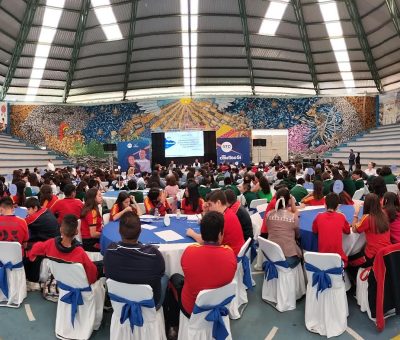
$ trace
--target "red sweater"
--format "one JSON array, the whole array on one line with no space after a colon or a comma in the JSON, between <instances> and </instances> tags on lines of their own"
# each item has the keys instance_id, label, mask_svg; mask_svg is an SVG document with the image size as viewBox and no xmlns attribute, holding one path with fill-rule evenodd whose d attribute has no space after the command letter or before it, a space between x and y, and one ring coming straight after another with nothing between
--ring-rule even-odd
<instances>
[{"instance_id":1,"label":"red sweater","mask_svg":"<svg viewBox=\"0 0 400 340\"><path fill-rule=\"evenodd\" d=\"M195 214L199 214L203 212L203 204L204 202L202 198L199 199L198 206L196 212L195 210L194 212L192 207L186 198L184 198L181 202L181 208L184 214L191 215Z\"/></svg>"},{"instance_id":2,"label":"red sweater","mask_svg":"<svg viewBox=\"0 0 400 340\"><path fill-rule=\"evenodd\" d=\"M0 217L0 241L20 242L21 246L22 244L28 241L29 237L28 227L26 221L23 219L14 215L5 215Z\"/></svg>"},{"instance_id":3,"label":"red sweater","mask_svg":"<svg viewBox=\"0 0 400 340\"><path fill-rule=\"evenodd\" d=\"M244 240L242 228L240 223L235 213L231 209L227 208L224 213L224 233L223 237L222 244L231 247L236 256L245 242Z\"/></svg>"},{"instance_id":4,"label":"red sweater","mask_svg":"<svg viewBox=\"0 0 400 340\"><path fill-rule=\"evenodd\" d=\"M92 238L90 234L90 227L92 227L96 226L96 231L101 233L102 229L102 216L98 215L96 210L94 209L87 213L85 217L81 218L81 233L82 239L90 239Z\"/></svg>"},{"instance_id":5,"label":"red sweater","mask_svg":"<svg viewBox=\"0 0 400 340\"><path fill-rule=\"evenodd\" d=\"M56 215L59 223L61 224L61 222L64 216L68 214L72 214L78 218L79 220L81 212L81 211L83 207L83 203L81 200L73 198L65 198L60 200L56 200L54 204L50 207L50 211L55 215Z\"/></svg>"},{"instance_id":6,"label":"red sweater","mask_svg":"<svg viewBox=\"0 0 400 340\"><path fill-rule=\"evenodd\" d=\"M191 315L198 293L203 290L219 288L231 282L235 274L237 266L237 262L236 257L231 248L227 246L213 245L204 245L194 244L187 247L182 255L181 264L185 279L181 295L182 305L185 311Z\"/></svg>"},{"instance_id":7,"label":"red sweater","mask_svg":"<svg viewBox=\"0 0 400 340\"><path fill-rule=\"evenodd\" d=\"M58 197L54 195L52 195L52 197L50 201L46 200L43 203L42 208L44 208L51 209L51 208L55 203L58 199Z\"/></svg>"},{"instance_id":8,"label":"red sweater","mask_svg":"<svg viewBox=\"0 0 400 340\"><path fill-rule=\"evenodd\" d=\"M71 263L81 263L85 270L88 280L90 284L96 282L98 273L96 265L91 261L84 250L77 241L73 242L71 247L69 248L64 247L61 243L61 236L56 238L50 239L44 242L39 242L35 243L30 251L28 251L28 256L30 261L34 261L37 256L43 256L47 257L51 259L60 260L64 262Z\"/></svg>"},{"instance_id":9,"label":"red sweater","mask_svg":"<svg viewBox=\"0 0 400 340\"><path fill-rule=\"evenodd\" d=\"M342 213L338 212L330 212L326 212L318 214L313 222L312 229L314 233L318 234L318 252L323 253L335 253L340 255L344 263L346 268L348 259L346 254L344 253L342 245L342 233L349 234L350 232L350 226L346 218Z\"/></svg>"},{"instance_id":10,"label":"red sweater","mask_svg":"<svg viewBox=\"0 0 400 340\"><path fill-rule=\"evenodd\" d=\"M374 258L376 254L380 249L385 247L391 244L390 238L390 234L389 230L385 232L380 234L373 231L371 224L371 220L368 214L365 214L361 219L361 221L357 224L356 229L358 233L365 232L366 242L366 246L364 252L366 257L370 259Z\"/></svg>"}]
</instances>

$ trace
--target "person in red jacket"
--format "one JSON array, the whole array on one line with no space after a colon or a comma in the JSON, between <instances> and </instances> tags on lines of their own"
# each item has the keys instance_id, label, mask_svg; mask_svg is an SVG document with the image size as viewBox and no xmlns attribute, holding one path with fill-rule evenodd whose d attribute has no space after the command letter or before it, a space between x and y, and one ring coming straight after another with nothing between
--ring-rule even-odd
<instances>
[{"instance_id":1,"label":"person in red jacket","mask_svg":"<svg viewBox=\"0 0 400 340\"><path fill-rule=\"evenodd\" d=\"M57 201L49 208L52 213L56 216L59 223L62 221L64 216L68 214L71 214L79 218L83 207L83 202L80 200L75 198L76 194L76 189L75 185L71 184L66 184L63 191L66 198Z\"/></svg>"},{"instance_id":2,"label":"person in red jacket","mask_svg":"<svg viewBox=\"0 0 400 340\"><path fill-rule=\"evenodd\" d=\"M60 261L68 263L81 263L83 266L90 284L95 283L99 275L97 267L89 258L85 251L80 244L75 238L78 232L77 230L78 224L77 218L71 214L69 215L65 215L62 221L60 229L61 236L42 242L37 242L28 253L28 257L30 261L35 261L36 257L43 256L56 261Z\"/></svg>"},{"instance_id":3,"label":"person in red jacket","mask_svg":"<svg viewBox=\"0 0 400 340\"><path fill-rule=\"evenodd\" d=\"M224 217L224 232L222 242L223 245L227 245L233 249L236 256L245 242L244 239L241 225L235 213L230 209L229 210L227 199L225 193L221 190L217 190L212 192L209 198L208 203L208 207L209 211L214 211L222 213ZM188 228L187 232L187 236L192 237L196 242L201 243L203 242L201 235L196 233L192 228Z\"/></svg>"},{"instance_id":4,"label":"person in red jacket","mask_svg":"<svg viewBox=\"0 0 400 340\"><path fill-rule=\"evenodd\" d=\"M44 208L50 209L55 203L58 199L58 197L54 195L53 194L51 186L46 184L43 184L40 190L39 194L39 198L41 206Z\"/></svg>"},{"instance_id":5,"label":"person in red jacket","mask_svg":"<svg viewBox=\"0 0 400 340\"><path fill-rule=\"evenodd\" d=\"M96 188L92 188L87 191L85 203L81 213L81 234L83 247L86 251L97 252L101 251L100 250L99 240L103 226L103 222L99 207L102 202L102 195L100 190Z\"/></svg>"},{"instance_id":6,"label":"person in red jacket","mask_svg":"<svg viewBox=\"0 0 400 340\"><path fill-rule=\"evenodd\" d=\"M342 244L343 234L350 234L350 226L344 214L337 212L340 198L336 193L329 193L325 199L327 212L317 214L312 226L313 233L318 234L318 252L323 253L335 253L340 255L344 263L344 267L347 267L348 258L346 254L344 253Z\"/></svg>"},{"instance_id":7,"label":"person in red jacket","mask_svg":"<svg viewBox=\"0 0 400 340\"><path fill-rule=\"evenodd\" d=\"M146 214L155 215L155 214L158 209L159 216L163 216L168 213L171 213L171 209L166 198L164 191L158 188L151 188L149 191L147 196L144 201L145 210Z\"/></svg>"}]
</instances>

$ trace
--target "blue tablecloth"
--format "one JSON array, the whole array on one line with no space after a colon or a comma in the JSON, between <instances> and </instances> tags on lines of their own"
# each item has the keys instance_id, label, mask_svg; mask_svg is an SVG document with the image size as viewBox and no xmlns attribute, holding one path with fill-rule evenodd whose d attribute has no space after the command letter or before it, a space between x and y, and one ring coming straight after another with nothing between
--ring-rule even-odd
<instances>
[{"instance_id":1,"label":"blue tablecloth","mask_svg":"<svg viewBox=\"0 0 400 340\"><path fill-rule=\"evenodd\" d=\"M102 194L104 198L114 198L116 199L118 197L119 193L123 191L128 192L125 190L119 190L117 191L108 191ZM141 192L145 195L147 195L148 190L137 190L137 192Z\"/></svg>"},{"instance_id":2,"label":"blue tablecloth","mask_svg":"<svg viewBox=\"0 0 400 340\"><path fill-rule=\"evenodd\" d=\"M17 207L17 208L14 209L14 211L15 215L19 217L24 218L27 216L27 209Z\"/></svg>"},{"instance_id":3,"label":"blue tablecloth","mask_svg":"<svg viewBox=\"0 0 400 340\"><path fill-rule=\"evenodd\" d=\"M152 230L142 229L139 239L140 242L146 244L151 243L156 244L179 243L192 243L195 241L191 238L186 236L186 229L191 228L198 233L201 231L197 221L189 220L186 217L182 216L178 219L172 216L170 218L171 222L169 227L164 226L164 218L142 219L142 224L148 224L158 227ZM122 241L119 232L119 221L114 222L109 222L103 229L100 240L101 252L103 255L110 243ZM156 235L155 232L163 231L166 230L173 230L184 238L182 239L170 242L164 240Z\"/></svg>"},{"instance_id":4,"label":"blue tablecloth","mask_svg":"<svg viewBox=\"0 0 400 340\"><path fill-rule=\"evenodd\" d=\"M312 224L315 218L318 213L326 211L325 207L320 209L300 211L299 216L300 226L299 224L301 239L301 245L303 250L310 251L318 252L318 236L312 232ZM354 207L351 205L341 205L338 210L344 214L348 222L352 224L354 212ZM362 208L361 208L359 217L363 216L362 215ZM261 213L262 218L264 218L264 213Z\"/></svg>"}]
</instances>

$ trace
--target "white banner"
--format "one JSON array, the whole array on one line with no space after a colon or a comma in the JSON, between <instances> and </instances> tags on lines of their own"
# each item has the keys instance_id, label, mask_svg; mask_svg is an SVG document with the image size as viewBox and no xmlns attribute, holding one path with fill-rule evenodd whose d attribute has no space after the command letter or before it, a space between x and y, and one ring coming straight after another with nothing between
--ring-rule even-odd
<instances>
[{"instance_id":1,"label":"white banner","mask_svg":"<svg viewBox=\"0 0 400 340\"><path fill-rule=\"evenodd\" d=\"M7 103L3 102L0 102L0 132L6 132L8 124L8 108Z\"/></svg>"}]
</instances>

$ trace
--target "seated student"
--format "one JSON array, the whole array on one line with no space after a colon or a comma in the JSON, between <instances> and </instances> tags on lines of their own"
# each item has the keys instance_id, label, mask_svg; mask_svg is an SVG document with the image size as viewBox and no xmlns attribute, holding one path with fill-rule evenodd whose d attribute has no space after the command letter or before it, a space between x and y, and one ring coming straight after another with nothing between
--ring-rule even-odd
<instances>
[{"instance_id":1,"label":"seated student","mask_svg":"<svg viewBox=\"0 0 400 340\"><path fill-rule=\"evenodd\" d=\"M348 171L347 170L343 170L342 173L343 179L344 191L348 193L350 197L353 197L355 190L356 192L356 187L354 182L351 178Z\"/></svg>"},{"instance_id":2,"label":"seated student","mask_svg":"<svg viewBox=\"0 0 400 340\"><path fill-rule=\"evenodd\" d=\"M243 191L244 189L243 195L246 201L246 206L249 207L250 207L251 202L256 199L258 199L258 197L256 193L251 191L251 185L248 183L243 183Z\"/></svg>"},{"instance_id":3,"label":"seated student","mask_svg":"<svg viewBox=\"0 0 400 340\"><path fill-rule=\"evenodd\" d=\"M28 257L30 261L35 261L38 256L43 256L56 261L60 261L68 263L81 263L83 266L87 276L88 281L90 284L95 283L99 275L96 265L91 261L79 242L74 238L78 233L77 226L78 228L78 219L73 215L65 215L61 223L60 231L62 235L43 242L37 242L28 253Z\"/></svg>"},{"instance_id":4,"label":"seated student","mask_svg":"<svg viewBox=\"0 0 400 340\"><path fill-rule=\"evenodd\" d=\"M395 175L393 175L393 174L390 167L386 166L383 166L381 170L379 176L383 177L384 180L386 184L396 184L397 179Z\"/></svg>"},{"instance_id":5,"label":"seated student","mask_svg":"<svg viewBox=\"0 0 400 340\"><path fill-rule=\"evenodd\" d=\"M53 192L51 186L46 184L43 184L40 190L39 194L39 198L41 206L41 207L49 209L53 206L58 199L58 197L54 195L53 196Z\"/></svg>"},{"instance_id":6,"label":"seated student","mask_svg":"<svg viewBox=\"0 0 400 340\"><path fill-rule=\"evenodd\" d=\"M282 183L286 185L289 190L293 188L296 184L297 183L296 176L296 168L292 167L289 169L288 175L285 179L285 175L282 181Z\"/></svg>"},{"instance_id":7,"label":"seated student","mask_svg":"<svg viewBox=\"0 0 400 340\"><path fill-rule=\"evenodd\" d=\"M389 221L390 237L392 245L400 242L400 203L398 195L392 192L386 192L383 197L383 208L388 217Z\"/></svg>"},{"instance_id":8,"label":"seated student","mask_svg":"<svg viewBox=\"0 0 400 340\"><path fill-rule=\"evenodd\" d=\"M179 187L177 184L177 180L174 174L170 174L166 176L166 185L165 189L164 189L167 196L167 197L171 197L175 198L179 191Z\"/></svg>"},{"instance_id":9,"label":"seated student","mask_svg":"<svg viewBox=\"0 0 400 340\"><path fill-rule=\"evenodd\" d=\"M231 177L227 177L225 178L224 179L224 185L222 189L223 190L225 190L230 189L234 191L236 195L240 195L240 191L237 187L237 186L233 184Z\"/></svg>"},{"instance_id":10,"label":"seated student","mask_svg":"<svg viewBox=\"0 0 400 340\"><path fill-rule=\"evenodd\" d=\"M26 248L29 237L29 233L28 228L26 221L22 218L15 216L14 211L14 205L13 200L9 197L4 197L0 199L0 241L20 242L22 248Z\"/></svg>"},{"instance_id":11,"label":"seated student","mask_svg":"<svg viewBox=\"0 0 400 340\"><path fill-rule=\"evenodd\" d=\"M37 173L30 173L28 176L28 178L29 186L26 186L25 189L25 195L26 197L37 196L40 190L40 186L38 178L36 174Z\"/></svg>"},{"instance_id":12,"label":"seated student","mask_svg":"<svg viewBox=\"0 0 400 340\"><path fill-rule=\"evenodd\" d=\"M15 207L20 206L24 206L26 197L25 194L25 189L26 185L25 181L20 180L15 183L17 190L17 191L16 195L11 196L13 203Z\"/></svg>"},{"instance_id":13,"label":"seated student","mask_svg":"<svg viewBox=\"0 0 400 340\"><path fill-rule=\"evenodd\" d=\"M323 193L323 183L320 181L316 180L314 183L314 188L313 192L309 194L305 197L302 199L301 203L305 203L303 204L313 206L324 205L325 203L325 199Z\"/></svg>"},{"instance_id":14,"label":"seated student","mask_svg":"<svg viewBox=\"0 0 400 340\"><path fill-rule=\"evenodd\" d=\"M359 233L365 232L366 241L366 245L363 251L362 262L361 267L367 267L372 266L376 253L382 248L391 244L389 226L389 221L386 215L382 210L379 198L376 194L371 193L371 194L366 195L363 207L363 215L360 221L358 219L360 209L360 205L356 205L354 215L352 226L353 231Z\"/></svg>"},{"instance_id":15,"label":"seated student","mask_svg":"<svg viewBox=\"0 0 400 340\"><path fill-rule=\"evenodd\" d=\"M267 179L263 176L259 178L259 183L260 189L257 193L258 198L261 199L266 199L268 203L269 202L270 202L272 198L272 195L269 183ZM239 194L235 192L236 196L237 195Z\"/></svg>"},{"instance_id":16,"label":"seated student","mask_svg":"<svg viewBox=\"0 0 400 340\"><path fill-rule=\"evenodd\" d=\"M156 188L151 188L148 193L147 197L145 198L144 203L146 214L155 215L158 213L161 217L168 213L171 213L171 209L167 200L166 199L165 194L162 189Z\"/></svg>"},{"instance_id":17,"label":"seated student","mask_svg":"<svg viewBox=\"0 0 400 340\"><path fill-rule=\"evenodd\" d=\"M121 190L128 190L128 188L125 184L125 182L122 176L118 176L116 181L113 185L113 189L116 191Z\"/></svg>"},{"instance_id":18,"label":"seated student","mask_svg":"<svg viewBox=\"0 0 400 340\"><path fill-rule=\"evenodd\" d=\"M364 171L365 173L368 177L375 176L377 175L375 167L376 165L377 164L373 162L369 162L367 166L367 169Z\"/></svg>"},{"instance_id":19,"label":"seated student","mask_svg":"<svg viewBox=\"0 0 400 340\"><path fill-rule=\"evenodd\" d=\"M86 181L82 181L77 185L76 190L76 198L82 201L82 202L85 200L86 192L89 188L88 189L88 185Z\"/></svg>"},{"instance_id":20,"label":"seated student","mask_svg":"<svg viewBox=\"0 0 400 340\"><path fill-rule=\"evenodd\" d=\"M211 188L211 182L210 177L214 178L212 176L206 175L208 176L204 177L202 182L198 189L200 194L201 198L205 199L206 195L210 192L212 191Z\"/></svg>"},{"instance_id":21,"label":"seated student","mask_svg":"<svg viewBox=\"0 0 400 340\"><path fill-rule=\"evenodd\" d=\"M110 214L110 221L115 221L121 218L121 217L124 213L128 211L132 211L135 214L140 216L142 213L140 208L136 202L134 196L129 195L127 192L123 191L121 192L120 192L115 203L112 207Z\"/></svg>"},{"instance_id":22,"label":"seated student","mask_svg":"<svg viewBox=\"0 0 400 340\"><path fill-rule=\"evenodd\" d=\"M203 207L204 201L200 196L197 183L192 181L188 183L188 185L185 190L185 197L182 199L181 204L181 209L184 215L185 214L191 215L195 214L199 214L203 212Z\"/></svg>"},{"instance_id":23,"label":"seated student","mask_svg":"<svg viewBox=\"0 0 400 340\"><path fill-rule=\"evenodd\" d=\"M87 191L85 203L83 208L81 212L81 232L83 248L87 251L97 252L100 251L99 240L101 233L103 225L102 217L98 206L102 204L102 195L100 189L92 188Z\"/></svg>"},{"instance_id":24,"label":"seated student","mask_svg":"<svg viewBox=\"0 0 400 340\"><path fill-rule=\"evenodd\" d=\"M352 174L352 178L354 182L356 190L358 190L362 188L364 188L364 181L362 177L362 172L363 171L355 169Z\"/></svg>"},{"instance_id":25,"label":"seated student","mask_svg":"<svg viewBox=\"0 0 400 340\"><path fill-rule=\"evenodd\" d=\"M137 190L137 183L134 179L130 179L127 184L129 192L129 196L130 195L134 197L136 202L139 203L143 203L144 201L144 199L143 192Z\"/></svg>"},{"instance_id":26,"label":"seated student","mask_svg":"<svg viewBox=\"0 0 400 340\"><path fill-rule=\"evenodd\" d=\"M78 218L80 218L81 213L83 206L82 201L76 198L76 188L73 184L69 183L64 186L63 190L65 197L64 199L60 199L56 201L50 209L50 210L57 218L60 224L64 216L68 214L72 214Z\"/></svg>"},{"instance_id":27,"label":"seated student","mask_svg":"<svg viewBox=\"0 0 400 340\"><path fill-rule=\"evenodd\" d=\"M224 232L222 242L222 244L230 246L233 250L236 256L245 242L243 236L241 225L237 217L231 209L228 209L228 205L225 193L221 190L218 190L211 193L207 203L207 207L209 211L216 211L221 213L224 217ZM200 234L198 234L188 227L187 232L187 236L192 237L196 242L201 243L203 241Z\"/></svg>"},{"instance_id":28,"label":"seated student","mask_svg":"<svg viewBox=\"0 0 400 340\"><path fill-rule=\"evenodd\" d=\"M302 199L308 195L308 192L303 185L304 185L305 181L302 177L297 180L297 184L290 190L290 194L296 199L296 202L301 202Z\"/></svg>"},{"instance_id":29,"label":"seated student","mask_svg":"<svg viewBox=\"0 0 400 340\"><path fill-rule=\"evenodd\" d=\"M170 282L171 289L168 293L168 298L165 305L165 311L167 319L167 325L173 327L177 327L179 323L179 312L182 311L186 317L190 317L198 294L201 290L218 288L228 284L233 280L237 266L237 262L235 254L229 246L223 244L225 223L222 213L212 211L205 214L200 223L201 243L188 246L182 255L181 263L184 276L177 274L172 275Z\"/></svg>"},{"instance_id":30,"label":"seated student","mask_svg":"<svg viewBox=\"0 0 400 340\"><path fill-rule=\"evenodd\" d=\"M281 171L276 174L276 181L274 183L274 189L277 190L277 186L283 184L286 186L287 186L285 182L284 184L285 174L285 172Z\"/></svg>"},{"instance_id":31,"label":"seated student","mask_svg":"<svg viewBox=\"0 0 400 340\"><path fill-rule=\"evenodd\" d=\"M237 197L233 190L227 189L229 190L225 190L225 193L229 209L231 209L236 215L239 221L242 228L244 240L246 241L249 237L253 240L253 231L252 222L249 213L246 208L242 206L240 202L237 199Z\"/></svg>"},{"instance_id":32,"label":"seated student","mask_svg":"<svg viewBox=\"0 0 400 340\"><path fill-rule=\"evenodd\" d=\"M350 234L350 225L343 214L337 211L339 203L339 197L337 194L330 192L325 198L326 212L317 215L313 222L312 229L313 233L318 234L318 252L323 253L335 253L341 256L344 263L344 267L347 267L347 263L348 259L346 254L344 253L342 244L343 234Z\"/></svg>"},{"instance_id":33,"label":"seated student","mask_svg":"<svg viewBox=\"0 0 400 340\"><path fill-rule=\"evenodd\" d=\"M378 176L373 178L371 186L371 192L375 194L379 197L382 206L384 194L387 192L387 187L383 177L382 176Z\"/></svg>"},{"instance_id":34,"label":"seated student","mask_svg":"<svg viewBox=\"0 0 400 340\"><path fill-rule=\"evenodd\" d=\"M334 181L331 179L331 175L327 172L325 172L322 174L323 186L323 193L324 197L326 195L330 192L330 188Z\"/></svg>"},{"instance_id":35,"label":"seated student","mask_svg":"<svg viewBox=\"0 0 400 340\"><path fill-rule=\"evenodd\" d=\"M307 190L313 190L313 184L311 180L312 180L312 176L308 174L306 174L304 178L305 180L305 184L304 182L303 187Z\"/></svg>"},{"instance_id":36,"label":"seated student","mask_svg":"<svg viewBox=\"0 0 400 340\"><path fill-rule=\"evenodd\" d=\"M294 268L299 263L302 256L301 250L297 245L296 241L300 236L298 216L297 210L294 214L291 206L294 204L287 188L282 188L277 191L275 209L270 211L266 216L266 223L268 227L268 239L273 242L277 243L281 248L285 257L291 268Z\"/></svg>"},{"instance_id":37,"label":"seated student","mask_svg":"<svg viewBox=\"0 0 400 340\"><path fill-rule=\"evenodd\" d=\"M163 302L168 281L168 277L165 274L165 264L163 256L155 246L142 244L138 241L141 231L141 223L139 218L133 211L127 211L121 216L119 226L119 231L122 241L116 243L112 243L105 252L103 263L105 276L116 281L131 284L146 284L151 286L154 294L153 298L158 309Z\"/></svg>"}]
</instances>

